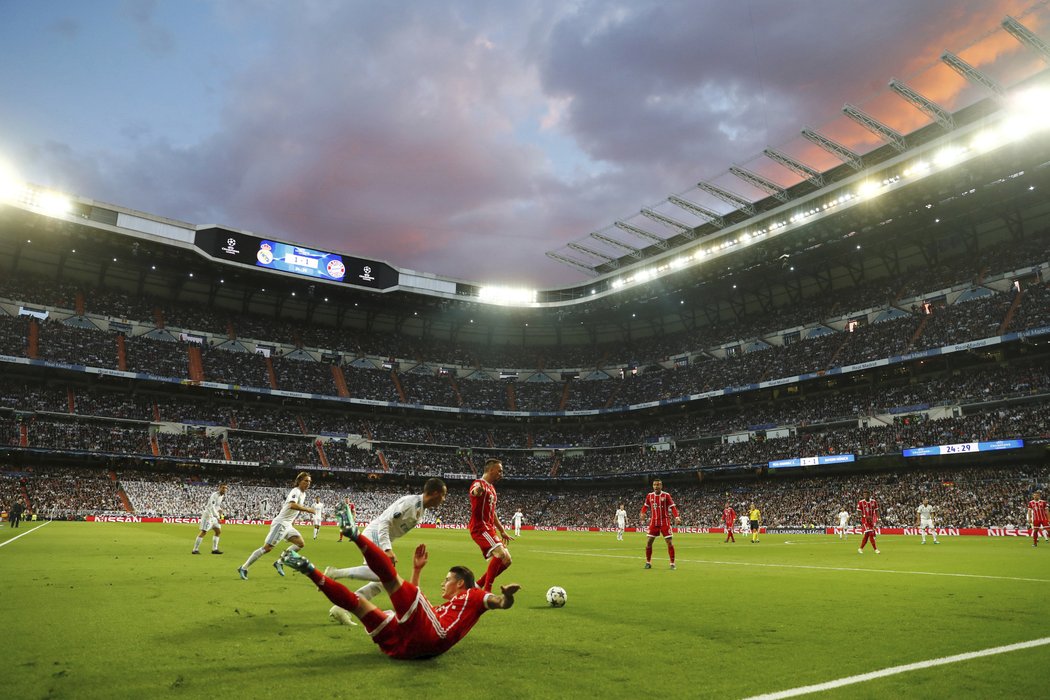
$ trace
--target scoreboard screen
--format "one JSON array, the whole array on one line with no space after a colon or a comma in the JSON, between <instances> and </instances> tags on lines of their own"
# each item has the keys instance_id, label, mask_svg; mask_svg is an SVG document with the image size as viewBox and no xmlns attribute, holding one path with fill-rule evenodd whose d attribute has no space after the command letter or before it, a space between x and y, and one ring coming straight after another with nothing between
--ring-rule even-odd
<instances>
[{"instance_id":1,"label":"scoreboard screen","mask_svg":"<svg viewBox=\"0 0 1050 700\"><path fill-rule=\"evenodd\" d=\"M333 282L337 282L376 289L387 289L399 284L399 272L387 263L353 257L259 237L216 227L198 230L195 235L195 245L210 257L217 259Z\"/></svg>"},{"instance_id":2,"label":"scoreboard screen","mask_svg":"<svg viewBox=\"0 0 1050 700\"><path fill-rule=\"evenodd\" d=\"M930 446L906 449L902 452L904 457L914 457L961 454L1023 448L1025 442L1020 439L1009 439L984 442L977 442L950 444L935 446Z\"/></svg>"},{"instance_id":3,"label":"scoreboard screen","mask_svg":"<svg viewBox=\"0 0 1050 700\"><path fill-rule=\"evenodd\" d=\"M838 454L836 455L830 455L812 456L799 458L776 460L768 462L768 469L799 468L797 467L850 463L855 461L855 454Z\"/></svg>"}]
</instances>

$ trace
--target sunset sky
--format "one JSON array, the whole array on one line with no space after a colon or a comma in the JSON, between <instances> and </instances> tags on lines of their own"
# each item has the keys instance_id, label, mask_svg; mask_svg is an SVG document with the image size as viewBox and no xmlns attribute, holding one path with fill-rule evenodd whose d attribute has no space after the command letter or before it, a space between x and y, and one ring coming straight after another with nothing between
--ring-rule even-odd
<instances>
[{"instance_id":1,"label":"sunset sky","mask_svg":"<svg viewBox=\"0 0 1050 700\"><path fill-rule=\"evenodd\" d=\"M743 165L789 185L798 179L759 155L769 145L802 156L799 131L810 126L863 152L877 145L876 138L841 117L843 103L856 104L906 133L928 120L885 88L895 76L953 110L984 96L937 62L947 48L1006 83L1047 67L997 26L1008 14L1050 39L1050 10L1005 0L850 0L626 2L574 0L363 2L307 0L63 1L4 0L0 32L0 157L30 182L196 224L214 223L389 262L395 266L475 281L548 287L578 282L584 275L543 255L709 179L748 192L723 175L730 165ZM809 154L822 168L837 164L825 154Z\"/></svg>"}]
</instances>

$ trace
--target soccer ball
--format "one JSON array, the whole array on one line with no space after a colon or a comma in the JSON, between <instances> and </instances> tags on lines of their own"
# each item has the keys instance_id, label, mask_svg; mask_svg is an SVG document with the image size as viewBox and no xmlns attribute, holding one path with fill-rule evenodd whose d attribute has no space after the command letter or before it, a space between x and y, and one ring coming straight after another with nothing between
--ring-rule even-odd
<instances>
[{"instance_id":1,"label":"soccer ball","mask_svg":"<svg viewBox=\"0 0 1050 700\"><path fill-rule=\"evenodd\" d=\"M553 586L546 592L546 600L551 607L558 608L562 607L566 604L567 598L567 594L564 588L557 586Z\"/></svg>"}]
</instances>

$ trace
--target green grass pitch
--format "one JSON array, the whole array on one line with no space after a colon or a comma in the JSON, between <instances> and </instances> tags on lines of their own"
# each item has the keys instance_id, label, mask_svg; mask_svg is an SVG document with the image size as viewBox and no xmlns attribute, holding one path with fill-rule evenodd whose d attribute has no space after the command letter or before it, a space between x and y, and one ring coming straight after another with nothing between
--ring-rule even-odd
<instances>
[{"instance_id":1,"label":"green grass pitch","mask_svg":"<svg viewBox=\"0 0 1050 700\"><path fill-rule=\"evenodd\" d=\"M611 533L526 532L510 546L515 562L499 581L523 584L514 609L487 613L464 641L440 658L419 662L389 661L358 627L338 626L327 619L328 602L305 578L291 570L281 579L271 566L277 551L256 562L243 582L235 570L267 533L262 526L226 526L222 538L223 557L209 555L210 533L197 557L189 554L197 529L192 525L55 523L0 528L0 616L8 643L2 652L6 696L22 698L270 698L387 697L408 692L424 698L639 698L655 692L667 698L742 698L831 680L893 666L1047 637L1050 624L1050 546L1019 538L942 538L941 545L920 545L918 537L882 537L880 554L857 555L858 536L766 535L759 544L722 544L722 535L676 535L678 570L669 570L665 547L657 540L652 570L643 570L644 535L628 534L622 543ZM1047 646L891 676L831 691L834 697L1037 697L1045 692ZM416 543L426 541L432 558L423 575L423 590L435 599L446 568L460 562L482 572L481 556L464 530L415 530L397 543L403 573ZM358 565L361 555L329 526L315 542L303 525L308 545L302 553L319 565ZM543 594L553 584L569 591L565 609L548 608Z\"/></svg>"}]
</instances>

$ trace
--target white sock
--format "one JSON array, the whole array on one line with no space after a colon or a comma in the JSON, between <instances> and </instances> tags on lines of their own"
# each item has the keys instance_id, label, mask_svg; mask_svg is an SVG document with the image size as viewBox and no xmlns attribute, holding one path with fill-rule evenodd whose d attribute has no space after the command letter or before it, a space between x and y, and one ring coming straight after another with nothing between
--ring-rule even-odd
<instances>
[{"instance_id":1,"label":"white sock","mask_svg":"<svg viewBox=\"0 0 1050 700\"><path fill-rule=\"evenodd\" d=\"M341 578L349 578L359 580L378 582L379 578L368 566L363 565L356 567L334 569L329 573L329 577L334 579Z\"/></svg>"},{"instance_id":2,"label":"white sock","mask_svg":"<svg viewBox=\"0 0 1050 700\"><path fill-rule=\"evenodd\" d=\"M212 537L212 551L214 551L218 550L219 546L219 537L220 536L216 535Z\"/></svg>"},{"instance_id":3,"label":"white sock","mask_svg":"<svg viewBox=\"0 0 1050 700\"><path fill-rule=\"evenodd\" d=\"M300 550L301 548L300 546L293 543L293 544L288 545L290 546L284 551L289 552L296 552Z\"/></svg>"},{"instance_id":4,"label":"white sock","mask_svg":"<svg viewBox=\"0 0 1050 700\"><path fill-rule=\"evenodd\" d=\"M251 553L251 554L241 568L247 569L248 568L265 553L265 550L261 547Z\"/></svg>"},{"instance_id":5,"label":"white sock","mask_svg":"<svg viewBox=\"0 0 1050 700\"><path fill-rule=\"evenodd\" d=\"M357 595L367 600L370 600L383 591L383 586L377 582L369 582L356 591L356 595Z\"/></svg>"},{"instance_id":6,"label":"white sock","mask_svg":"<svg viewBox=\"0 0 1050 700\"><path fill-rule=\"evenodd\" d=\"M203 538L200 536L198 536L195 541L194 548L193 546L193 551L199 551L199 547L201 543Z\"/></svg>"}]
</instances>

